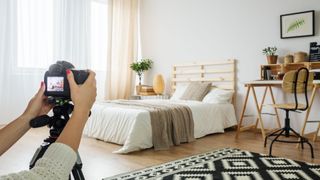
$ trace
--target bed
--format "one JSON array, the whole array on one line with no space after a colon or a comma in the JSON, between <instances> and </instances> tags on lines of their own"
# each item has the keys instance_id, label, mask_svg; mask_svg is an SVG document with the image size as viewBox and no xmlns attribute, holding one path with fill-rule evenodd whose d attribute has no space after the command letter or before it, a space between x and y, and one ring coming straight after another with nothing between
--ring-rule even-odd
<instances>
[{"instance_id":1,"label":"bed","mask_svg":"<svg viewBox=\"0 0 320 180\"><path fill-rule=\"evenodd\" d=\"M174 93L170 100L159 99L147 100L133 100L129 103L140 103L151 104L157 106L165 106L169 105L178 106L186 106L192 111L193 132L194 138L200 138L209 134L224 132L224 129L233 126L237 124L234 107L236 94L235 83L235 60L229 60L212 63L196 63L173 66L173 76L171 80L172 86ZM124 106L121 99L114 101L100 101L95 103L92 109L92 114L88 121L84 130L84 134L90 137L109 142L124 145L113 153L127 153L144 149L150 148L154 146L152 126L152 119L149 111L143 108ZM189 82L209 82L211 91L206 94L202 101L191 100L187 99L179 99L188 86ZM228 99L223 99L220 95L228 91ZM218 98L212 98L213 96L217 97L217 91L220 92ZM233 92L231 96L229 92Z\"/></svg>"}]
</instances>

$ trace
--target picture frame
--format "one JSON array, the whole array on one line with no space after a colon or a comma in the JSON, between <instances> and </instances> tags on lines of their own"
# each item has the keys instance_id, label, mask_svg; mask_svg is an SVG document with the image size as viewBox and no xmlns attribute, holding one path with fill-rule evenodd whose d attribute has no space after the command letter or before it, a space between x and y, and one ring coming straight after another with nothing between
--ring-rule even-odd
<instances>
[{"instance_id":1,"label":"picture frame","mask_svg":"<svg viewBox=\"0 0 320 180\"><path fill-rule=\"evenodd\" d=\"M315 22L315 11L313 10L309 10L311 11L307 11L294 13L280 15L280 23L281 39L294 38L303 37L314 36L315 34L315 30L314 26Z\"/></svg>"}]
</instances>

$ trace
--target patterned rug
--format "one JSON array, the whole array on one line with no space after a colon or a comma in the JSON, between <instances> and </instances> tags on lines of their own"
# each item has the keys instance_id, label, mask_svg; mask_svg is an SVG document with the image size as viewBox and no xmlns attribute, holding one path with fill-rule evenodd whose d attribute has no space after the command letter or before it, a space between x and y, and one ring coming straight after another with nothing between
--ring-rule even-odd
<instances>
[{"instance_id":1,"label":"patterned rug","mask_svg":"<svg viewBox=\"0 0 320 180\"><path fill-rule=\"evenodd\" d=\"M242 179L240 180L255 179L259 180L266 179L300 179L311 180L320 179L320 165L305 163L284 158L278 157L274 157L242 150L229 148L228 148L218 150L193 156L178 160L159 165L136 171L107 178L103 180L134 179L163 179L167 180L174 179L231 179Z\"/></svg>"}]
</instances>

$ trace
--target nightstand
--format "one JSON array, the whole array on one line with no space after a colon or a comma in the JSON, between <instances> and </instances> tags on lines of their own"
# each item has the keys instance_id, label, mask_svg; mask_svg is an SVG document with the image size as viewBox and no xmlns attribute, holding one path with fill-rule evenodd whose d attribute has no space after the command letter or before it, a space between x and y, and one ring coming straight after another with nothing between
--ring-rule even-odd
<instances>
[{"instance_id":1,"label":"nightstand","mask_svg":"<svg viewBox=\"0 0 320 180\"><path fill-rule=\"evenodd\" d=\"M148 96L138 95L134 95L130 97L130 100L139 100L154 99L168 99L170 98L169 95L154 95Z\"/></svg>"}]
</instances>

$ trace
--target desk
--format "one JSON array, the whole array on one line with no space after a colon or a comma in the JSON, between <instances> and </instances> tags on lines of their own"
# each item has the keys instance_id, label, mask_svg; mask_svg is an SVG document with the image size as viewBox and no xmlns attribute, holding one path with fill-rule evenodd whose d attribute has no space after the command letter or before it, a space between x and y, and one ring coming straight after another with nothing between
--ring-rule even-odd
<instances>
[{"instance_id":1,"label":"desk","mask_svg":"<svg viewBox=\"0 0 320 180\"><path fill-rule=\"evenodd\" d=\"M306 111L306 115L305 117L303 126L301 132L301 136L305 135L304 134L305 129L306 125L308 122L309 115L313 104L317 89L320 88L320 80L314 80L313 82L314 86L312 92L310 100L310 104L308 109ZM313 141L316 141L317 137L320 127L320 121L311 121L312 124L314 122L319 123L316 131L313 138Z\"/></svg>"},{"instance_id":2,"label":"desk","mask_svg":"<svg viewBox=\"0 0 320 180\"><path fill-rule=\"evenodd\" d=\"M256 130L259 123L260 123L261 129L262 137L264 140L266 135L261 115L261 112L263 107L267 92L269 90L271 98L273 104L276 104L273 93L272 88L273 87L281 87L283 81L279 80L271 80L267 81L263 80L257 80L255 81L245 82L244 84L247 89L245 99L241 113L239 122L236 135L236 138L238 138L240 132L252 129ZM255 124L247 126L248 127L241 127L243 122L244 117L246 117L245 112L248 100L249 95L251 90L252 90L254 102L255 104L255 109L257 113L257 118ZM320 88L320 80L315 80L313 81L314 85L310 100L310 104L308 110L307 108L306 114L301 132L302 137L303 136L306 125L307 122L308 124L308 119L314 100L316 92L317 89ZM255 90L255 87L265 87L265 88L260 105L258 102ZM278 128L281 128L279 117L278 113L276 108L274 108L275 114L271 114L276 116L276 119ZM319 124L316 133L313 139L316 140L317 135L320 128L320 123ZM319 120L315 122L320 122Z\"/></svg>"}]
</instances>

